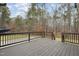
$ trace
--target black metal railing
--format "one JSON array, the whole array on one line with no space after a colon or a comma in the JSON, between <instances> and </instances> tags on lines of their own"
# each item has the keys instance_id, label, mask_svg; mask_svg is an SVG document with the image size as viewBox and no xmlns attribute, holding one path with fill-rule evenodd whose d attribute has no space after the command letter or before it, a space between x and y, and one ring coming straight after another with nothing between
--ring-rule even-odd
<instances>
[{"instance_id":1,"label":"black metal railing","mask_svg":"<svg viewBox=\"0 0 79 59\"><path fill-rule=\"evenodd\" d=\"M0 33L0 47L6 46L18 43L28 41L29 43L31 39L34 39L40 37L44 38L45 36L45 32L23 32L21 33ZM55 36L54 36L53 32L46 32L50 34L52 40L55 40Z\"/></svg>"},{"instance_id":2,"label":"black metal railing","mask_svg":"<svg viewBox=\"0 0 79 59\"><path fill-rule=\"evenodd\" d=\"M62 42L67 42L79 44L79 33L62 33Z\"/></svg>"}]
</instances>

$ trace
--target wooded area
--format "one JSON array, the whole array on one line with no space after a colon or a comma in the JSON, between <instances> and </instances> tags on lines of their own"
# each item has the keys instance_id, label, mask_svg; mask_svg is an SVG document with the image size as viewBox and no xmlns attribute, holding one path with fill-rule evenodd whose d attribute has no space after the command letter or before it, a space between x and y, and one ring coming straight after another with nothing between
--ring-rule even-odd
<instances>
[{"instance_id":1,"label":"wooded area","mask_svg":"<svg viewBox=\"0 0 79 59\"><path fill-rule=\"evenodd\" d=\"M31 3L30 5L29 3L29 8L28 12L25 12L25 16L26 15L24 19L21 15L19 15L15 17L11 18L10 15L11 14L9 8L6 6L0 6L0 26L4 26L11 29L11 32L29 32L27 31L32 32L34 31L39 32L52 32L56 33L69 32L79 32L79 25L78 27L79 23L79 4L69 3L64 3L56 4L58 3L52 5L55 5L53 6L51 5L53 4L48 3L50 4L44 3ZM50 10L51 8L51 12Z\"/></svg>"}]
</instances>

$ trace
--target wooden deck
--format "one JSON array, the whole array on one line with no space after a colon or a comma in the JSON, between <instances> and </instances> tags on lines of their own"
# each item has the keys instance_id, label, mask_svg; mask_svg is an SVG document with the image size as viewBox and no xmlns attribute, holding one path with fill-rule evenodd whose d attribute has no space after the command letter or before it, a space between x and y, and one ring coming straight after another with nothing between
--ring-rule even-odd
<instances>
[{"instance_id":1,"label":"wooden deck","mask_svg":"<svg viewBox=\"0 0 79 59\"><path fill-rule=\"evenodd\" d=\"M17 44L16 46L9 47L4 49L0 49L0 56L79 56L79 46L72 44L68 43L64 43L53 40L52 40L45 38L40 38L32 40L29 44L29 42L25 42L21 44Z\"/></svg>"}]
</instances>

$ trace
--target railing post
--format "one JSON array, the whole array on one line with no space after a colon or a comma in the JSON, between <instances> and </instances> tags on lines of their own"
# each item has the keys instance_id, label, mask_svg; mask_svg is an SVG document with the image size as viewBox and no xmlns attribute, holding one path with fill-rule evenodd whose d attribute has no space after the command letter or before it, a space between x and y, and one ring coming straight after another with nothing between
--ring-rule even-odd
<instances>
[{"instance_id":1,"label":"railing post","mask_svg":"<svg viewBox=\"0 0 79 59\"><path fill-rule=\"evenodd\" d=\"M28 40L30 43L30 31L28 34Z\"/></svg>"},{"instance_id":2,"label":"railing post","mask_svg":"<svg viewBox=\"0 0 79 59\"><path fill-rule=\"evenodd\" d=\"M42 38L45 38L45 32L42 32Z\"/></svg>"},{"instance_id":3,"label":"railing post","mask_svg":"<svg viewBox=\"0 0 79 59\"><path fill-rule=\"evenodd\" d=\"M46 34L44 31L44 37L45 39L45 34Z\"/></svg>"},{"instance_id":4,"label":"railing post","mask_svg":"<svg viewBox=\"0 0 79 59\"><path fill-rule=\"evenodd\" d=\"M64 34L62 32L62 42L64 42Z\"/></svg>"},{"instance_id":5,"label":"railing post","mask_svg":"<svg viewBox=\"0 0 79 59\"><path fill-rule=\"evenodd\" d=\"M51 39L54 40L55 40L55 37L52 31L51 35Z\"/></svg>"}]
</instances>

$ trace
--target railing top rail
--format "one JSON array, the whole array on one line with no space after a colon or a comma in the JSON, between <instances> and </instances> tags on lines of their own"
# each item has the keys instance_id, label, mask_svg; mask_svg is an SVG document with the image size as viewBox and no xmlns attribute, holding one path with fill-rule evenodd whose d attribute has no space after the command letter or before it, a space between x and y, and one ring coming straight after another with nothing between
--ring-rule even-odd
<instances>
[{"instance_id":1,"label":"railing top rail","mask_svg":"<svg viewBox=\"0 0 79 59\"><path fill-rule=\"evenodd\" d=\"M10 32L6 32L8 33L0 33L0 35L6 35L17 34L24 34L35 33L45 33L43 32L12 32L14 33ZM48 33L54 33L52 32L45 32Z\"/></svg>"},{"instance_id":2,"label":"railing top rail","mask_svg":"<svg viewBox=\"0 0 79 59\"><path fill-rule=\"evenodd\" d=\"M67 33L63 32L62 34L75 34L79 35L79 33L77 32L73 32Z\"/></svg>"}]
</instances>

